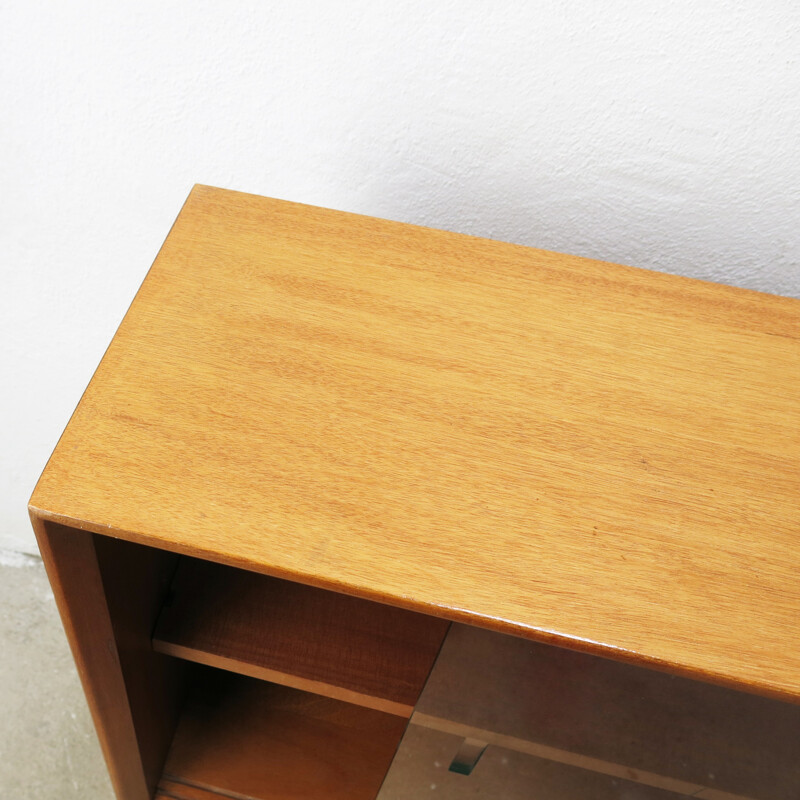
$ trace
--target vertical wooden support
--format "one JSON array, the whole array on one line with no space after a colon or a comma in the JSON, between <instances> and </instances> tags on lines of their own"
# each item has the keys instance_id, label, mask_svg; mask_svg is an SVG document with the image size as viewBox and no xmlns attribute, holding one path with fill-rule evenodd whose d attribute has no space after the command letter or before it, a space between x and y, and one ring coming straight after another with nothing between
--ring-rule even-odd
<instances>
[{"instance_id":1,"label":"vertical wooden support","mask_svg":"<svg viewBox=\"0 0 800 800\"><path fill-rule=\"evenodd\" d=\"M94 543L115 637L116 644L145 776L151 795L158 784L177 723L180 702L183 697L185 662L155 652L152 647L152 633L177 566L178 556L172 553L105 536L94 536Z\"/></svg>"},{"instance_id":2,"label":"vertical wooden support","mask_svg":"<svg viewBox=\"0 0 800 800\"><path fill-rule=\"evenodd\" d=\"M150 650L149 641L156 610L160 604L160 587L167 582L162 579L175 561L171 554L52 523L32 515L33 527L89 705L114 788L118 800L149 800L153 797L172 736L180 694L180 675L177 663Z\"/></svg>"}]
</instances>

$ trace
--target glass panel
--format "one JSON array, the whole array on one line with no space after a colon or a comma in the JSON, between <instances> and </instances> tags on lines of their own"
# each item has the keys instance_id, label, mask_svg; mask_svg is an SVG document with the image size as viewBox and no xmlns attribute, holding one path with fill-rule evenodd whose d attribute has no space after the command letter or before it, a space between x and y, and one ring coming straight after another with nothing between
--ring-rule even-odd
<instances>
[{"instance_id":1,"label":"glass panel","mask_svg":"<svg viewBox=\"0 0 800 800\"><path fill-rule=\"evenodd\" d=\"M439 800L565 800L679 800L688 796L658 789L491 745L486 750L469 776L448 769L463 740L453 735L411 724L408 729L377 800L412 800L429 797Z\"/></svg>"},{"instance_id":2,"label":"glass panel","mask_svg":"<svg viewBox=\"0 0 800 800\"><path fill-rule=\"evenodd\" d=\"M789 704L598 657L456 624L452 625L379 796L379 800L408 800L435 792L437 797L473 797L593 800L597 798L657 800L687 796L709 800L796 800L800 795L800 760L796 757L800 735L800 706Z\"/></svg>"}]
</instances>

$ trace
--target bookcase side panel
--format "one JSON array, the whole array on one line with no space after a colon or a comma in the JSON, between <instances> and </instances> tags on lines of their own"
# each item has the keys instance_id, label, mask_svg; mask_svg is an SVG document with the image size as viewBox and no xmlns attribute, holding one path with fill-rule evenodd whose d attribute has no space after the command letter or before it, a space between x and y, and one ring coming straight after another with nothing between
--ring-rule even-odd
<instances>
[{"instance_id":1,"label":"bookcase side panel","mask_svg":"<svg viewBox=\"0 0 800 800\"><path fill-rule=\"evenodd\" d=\"M166 587L174 557L168 553L123 542L31 516L39 546L118 800L149 800L154 796L174 730L182 690L181 663L151 651L150 645L153 617L164 598L159 593Z\"/></svg>"}]
</instances>

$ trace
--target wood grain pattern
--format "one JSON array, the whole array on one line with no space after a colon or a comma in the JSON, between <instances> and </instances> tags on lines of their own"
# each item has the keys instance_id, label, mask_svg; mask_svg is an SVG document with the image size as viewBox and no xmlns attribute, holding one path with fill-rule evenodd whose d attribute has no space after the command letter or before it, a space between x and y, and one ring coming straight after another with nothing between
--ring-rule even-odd
<instances>
[{"instance_id":1,"label":"wood grain pattern","mask_svg":"<svg viewBox=\"0 0 800 800\"><path fill-rule=\"evenodd\" d=\"M122 540L95 535L94 545L114 634L120 666L125 684L126 697L117 699L119 704L126 702L130 708L148 787L151 793L158 783L177 723L179 708L184 696L184 664L153 651L151 640L152 631L171 583L178 559L173 553L146 547Z\"/></svg>"},{"instance_id":2,"label":"wood grain pattern","mask_svg":"<svg viewBox=\"0 0 800 800\"><path fill-rule=\"evenodd\" d=\"M162 779L159 785L155 800L230 800L230 797L216 792L167 779Z\"/></svg>"},{"instance_id":3,"label":"wood grain pattern","mask_svg":"<svg viewBox=\"0 0 800 800\"><path fill-rule=\"evenodd\" d=\"M438 619L352 597L193 559L183 559L172 583L172 600L164 608L152 639L157 651L410 718L443 640L449 623Z\"/></svg>"},{"instance_id":4,"label":"wood grain pattern","mask_svg":"<svg viewBox=\"0 0 800 800\"><path fill-rule=\"evenodd\" d=\"M67 428L31 499L35 513L91 530L421 611L789 699L800 698L800 580L800 302L703 282L199 186L193 191Z\"/></svg>"},{"instance_id":5,"label":"wood grain pattern","mask_svg":"<svg viewBox=\"0 0 800 800\"><path fill-rule=\"evenodd\" d=\"M113 786L118 800L148 800L152 795L150 780L152 764L146 764L139 750L136 725L132 715L120 660L120 656L104 590L93 535L87 532L74 530L33 517L33 525L43 559L92 715Z\"/></svg>"},{"instance_id":6,"label":"wood grain pattern","mask_svg":"<svg viewBox=\"0 0 800 800\"><path fill-rule=\"evenodd\" d=\"M164 781L189 785L225 796L263 800L374 800L406 726L406 719L217 670L204 670L198 686L186 704L165 769Z\"/></svg>"},{"instance_id":7,"label":"wood grain pattern","mask_svg":"<svg viewBox=\"0 0 800 800\"><path fill-rule=\"evenodd\" d=\"M664 789L694 795L701 791L767 800L796 800L800 787L800 763L797 758L797 743L800 739L800 707L588 655L461 625L453 625L412 718L413 723L463 737L469 737L541 757Z\"/></svg>"}]
</instances>

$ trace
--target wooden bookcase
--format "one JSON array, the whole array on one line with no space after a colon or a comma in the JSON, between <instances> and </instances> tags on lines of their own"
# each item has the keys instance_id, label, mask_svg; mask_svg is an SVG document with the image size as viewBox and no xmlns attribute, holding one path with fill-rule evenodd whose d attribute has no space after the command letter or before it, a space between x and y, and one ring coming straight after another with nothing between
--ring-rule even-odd
<instances>
[{"instance_id":1,"label":"wooden bookcase","mask_svg":"<svg viewBox=\"0 0 800 800\"><path fill-rule=\"evenodd\" d=\"M673 793L713 800L741 797L789 800L800 793L800 767L792 749L800 734L800 581L800 301L206 187L195 187L56 448L30 500L31 516L119 800L246 800L401 797L406 775L428 775L413 753L435 747L465 773L485 746L516 766L493 792L520 798L545 759L549 778L595 798L621 796L631 781L642 799L663 800ZM439 797L490 774L479 766L469 776L443 771Z\"/></svg>"}]
</instances>

